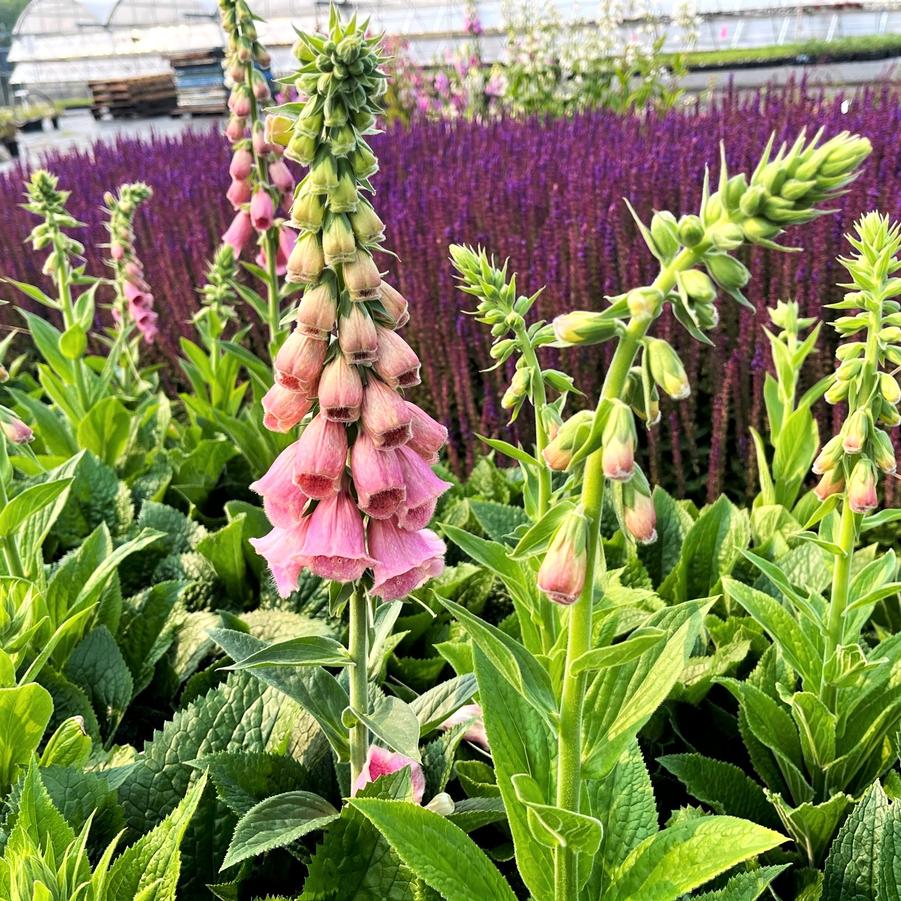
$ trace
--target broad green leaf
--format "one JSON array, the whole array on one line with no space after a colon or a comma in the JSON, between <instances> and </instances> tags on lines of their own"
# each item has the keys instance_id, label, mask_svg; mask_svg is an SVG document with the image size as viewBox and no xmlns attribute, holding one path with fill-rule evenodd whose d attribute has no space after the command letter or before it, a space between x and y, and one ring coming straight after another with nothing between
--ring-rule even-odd
<instances>
[{"instance_id":1,"label":"broad green leaf","mask_svg":"<svg viewBox=\"0 0 901 901\"><path fill-rule=\"evenodd\" d=\"M354 714L364 723L373 734L391 749L417 762L421 761L419 749L420 725L416 715L408 704L395 697L389 696L380 699L367 714L352 709Z\"/></svg>"},{"instance_id":2,"label":"broad green leaf","mask_svg":"<svg viewBox=\"0 0 901 901\"><path fill-rule=\"evenodd\" d=\"M522 508L494 502L473 499L470 503L470 507L476 519L489 538L494 541L503 542L520 526L528 522L526 515Z\"/></svg>"},{"instance_id":3,"label":"broad green leaf","mask_svg":"<svg viewBox=\"0 0 901 901\"><path fill-rule=\"evenodd\" d=\"M132 416L117 397L109 396L98 401L88 412L78 425L76 432L76 437L79 447L87 449L105 463L114 467L124 455L129 443L132 427Z\"/></svg>"},{"instance_id":4,"label":"broad green leaf","mask_svg":"<svg viewBox=\"0 0 901 901\"><path fill-rule=\"evenodd\" d=\"M604 897L605 901L673 901L741 862L772 849L786 841L785 837L774 831L740 819L724 816L712 816L692 819L666 829L647 839L632 852L616 871L614 884Z\"/></svg>"},{"instance_id":5,"label":"broad green leaf","mask_svg":"<svg viewBox=\"0 0 901 901\"><path fill-rule=\"evenodd\" d=\"M11 535L17 530L29 519L61 497L67 490L72 482L72 478L63 478L30 486L14 497L0 511L0 538L5 538Z\"/></svg>"},{"instance_id":6,"label":"broad green leaf","mask_svg":"<svg viewBox=\"0 0 901 901\"><path fill-rule=\"evenodd\" d=\"M417 697L410 702L410 707L418 718L422 735L426 735L437 727L453 713L471 700L478 688L474 674L467 674L450 679L435 686Z\"/></svg>"},{"instance_id":7,"label":"broad green leaf","mask_svg":"<svg viewBox=\"0 0 901 901\"><path fill-rule=\"evenodd\" d=\"M784 827L804 854L810 866L819 866L830 843L849 806L853 803L853 799L842 793L833 795L828 801L818 804L807 802L793 808L784 801L780 795L767 791L767 797L773 805Z\"/></svg>"},{"instance_id":8,"label":"broad green leaf","mask_svg":"<svg viewBox=\"0 0 901 901\"><path fill-rule=\"evenodd\" d=\"M26 765L38 748L53 711L53 702L47 690L35 682L16 687L0 689L0 788L8 789L14 780L17 768Z\"/></svg>"},{"instance_id":9,"label":"broad green leaf","mask_svg":"<svg viewBox=\"0 0 901 901\"><path fill-rule=\"evenodd\" d=\"M323 828L339 817L339 812L323 798L306 791L293 791L270 797L256 805L238 821L227 853L222 865L223 870L242 861L276 848L283 847L312 831Z\"/></svg>"},{"instance_id":10,"label":"broad green leaf","mask_svg":"<svg viewBox=\"0 0 901 901\"><path fill-rule=\"evenodd\" d=\"M749 871L737 873L731 877L723 888L691 896L698 901L754 901L762 895L779 874L788 869L790 863L777 866L758 867Z\"/></svg>"},{"instance_id":11,"label":"broad green leaf","mask_svg":"<svg viewBox=\"0 0 901 901\"><path fill-rule=\"evenodd\" d=\"M788 507L793 505L800 487L810 468L816 454L819 442L819 431L816 421L807 407L800 407L789 415L775 441L775 452L773 462L773 474L776 490L776 502Z\"/></svg>"},{"instance_id":12,"label":"broad green leaf","mask_svg":"<svg viewBox=\"0 0 901 901\"><path fill-rule=\"evenodd\" d=\"M197 551L208 559L225 586L230 598L236 602L243 602L247 593L246 578L246 563L243 538L244 521L242 517L238 517L222 528L206 536L197 543Z\"/></svg>"},{"instance_id":13,"label":"broad green leaf","mask_svg":"<svg viewBox=\"0 0 901 901\"><path fill-rule=\"evenodd\" d=\"M323 636L304 636L293 638L271 644L241 660L237 661L227 669L243 670L266 666L345 666L352 663L352 658L343 645L333 639Z\"/></svg>"},{"instance_id":14,"label":"broad green leaf","mask_svg":"<svg viewBox=\"0 0 901 901\"><path fill-rule=\"evenodd\" d=\"M549 848L568 848L580 854L594 855L598 849L603 833L603 828L600 821L591 816L560 808L546 801L537 782L528 774L516 774L511 778L518 800L526 807L530 831L537 841Z\"/></svg>"},{"instance_id":15,"label":"broad green leaf","mask_svg":"<svg viewBox=\"0 0 901 901\"><path fill-rule=\"evenodd\" d=\"M522 559L543 552L547 547L567 513L574 509L574 505L568 501L562 501L551 506L541 519L530 527L522 536L516 545L510 552L510 556L517 559Z\"/></svg>"},{"instance_id":16,"label":"broad green leaf","mask_svg":"<svg viewBox=\"0 0 901 901\"><path fill-rule=\"evenodd\" d=\"M621 666L634 660L646 651L653 647L666 638L666 633L660 629L650 627L636 630L629 638L621 642L606 647L593 649L584 653L574 661L570 671L574 674Z\"/></svg>"},{"instance_id":17,"label":"broad green leaf","mask_svg":"<svg viewBox=\"0 0 901 901\"><path fill-rule=\"evenodd\" d=\"M486 901L515 901L515 896L494 865L479 847L460 829L441 816L411 803L359 797L349 803L372 822L407 866L448 901L471 901L475 898Z\"/></svg>"}]
</instances>

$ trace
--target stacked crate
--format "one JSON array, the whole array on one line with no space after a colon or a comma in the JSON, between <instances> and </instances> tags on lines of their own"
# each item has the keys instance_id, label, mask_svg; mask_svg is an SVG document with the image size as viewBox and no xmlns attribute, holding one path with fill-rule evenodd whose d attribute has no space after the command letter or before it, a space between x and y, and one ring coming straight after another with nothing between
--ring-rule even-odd
<instances>
[{"instance_id":1,"label":"stacked crate","mask_svg":"<svg viewBox=\"0 0 901 901\"><path fill-rule=\"evenodd\" d=\"M177 111L182 114L209 115L213 114L220 115L226 111L227 95L223 80L222 53L221 47L207 51L195 51L172 55L169 58L175 72L175 81L177 89Z\"/></svg>"},{"instance_id":2,"label":"stacked crate","mask_svg":"<svg viewBox=\"0 0 901 901\"><path fill-rule=\"evenodd\" d=\"M176 93L175 82L171 73L163 73L154 75L120 78L114 80L89 82L92 98L92 114L96 120L108 114L113 118L129 118L171 114L176 109Z\"/></svg>"}]
</instances>

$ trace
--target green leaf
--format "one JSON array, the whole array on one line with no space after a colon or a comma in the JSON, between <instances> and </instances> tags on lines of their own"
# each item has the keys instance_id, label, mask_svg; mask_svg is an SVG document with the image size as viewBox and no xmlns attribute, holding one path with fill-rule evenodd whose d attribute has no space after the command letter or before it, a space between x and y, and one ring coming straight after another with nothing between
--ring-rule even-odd
<instances>
[{"instance_id":1,"label":"green leaf","mask_svg":"<svg viewBox=\"0 0 901 901\"><path fill-rule=\"evenodd\" d=\"M438 684L410 702L410 706L419 721L422 735L426 735L437 727L462 706L469 702L478 689L474 674L465 674Z\"/></svg>"},{"instance_id":2,"label":"green leaf","mask_svg":"<svg viewBox=\"0 0 901 901\"><path fill-rule=\"evenodd\" d=\"M515 901L515 896L492 862L462 830L437 814L408 802L358 798L349 803L373 823L405 864L448 901L471 901L474 897L484 901Z\"/></svg>"},{"instance_id":3,"label":"green leaf","mask_svg":"<svg viewBox=\"0 0 901 901\"><path fill-rule=\"evenodd\" d=\"M511 558L522 559L540 553L546 549L556 531L568 512L575 508L570 501L564 501L551 506L545 514L523 534L516 545L510 553Z\"/></svg>"},{"instance_id":4,"label":"green leaf","mask_svg":"<svg viewBox=\"0 0 901 901\"><path fill-rule=\"evenodd\" d=\"M225 586L230 598L239 603L243 601L247 593L246 578L246 562L243 537L244 517L240 516L227 525L201 539L197 545L197 550L210 562Z\"/></svg>"},{"instance_id":5,"label":"green leaf","mask_svg":"<svg viewBox=\"0 0 901 901\"><path fill-rule=\"evenodd\" d=\"M511 780L518 799L527 809L529 828L536 841L551 849L568 848L580 854L594 855L598 849L604 830L599 820L591 816L564 809L547 803L537 782L528 774L515 774Z\"/></svg>"},{"instance_id":6,"label":"green leaf","mask_svg":"<svg viewBox=\"0 0 901 901\"><path fill-rule=\"evenodd\" d=\"M747 872L740 872L731 877L723 888L697 895L691 896L698 901L756 901L777 877L788 868L791 864L784 864L779 866L758 867Z\"/></svg>"},{"instance_id":7,"label":"green leaf","mask_svg":"<svg viewBox=\"0 0 901 901\"><path fill-rule=\"evenodd\" d=\"M535 657L515 639L476 616L460 605L436 595L440 603L453 614L475 643L527 702L546 718L553 716L556 710L556 702L548 673Z\"/></svg>"},{"instance_id":8,"label":"green leaf","mask_svg":"<svg viewBox=\"0 0 901 901\"><path fill-rule=\"evenodd\" d=\"M140 898L144 901L175 901L181 863L180 846L191 820L197 809L206 786L206 777L202 776L166 818L156 827L118 857L108 873L108 894L110 898Z\"/></svg>"},{"instance_id":9,"label":"green leaf","mask_svg":"<svg viewBox=\"0 0 901 901\"><path fill-rule=\"evenodd\" d=\"M255 806L239 820L221 869L226 869L242 861L276 848L283 847L312 831L323 828L339 817L339 812L329 803L317 795L304 791L293 791L270 797Z\"/></svg>"},{"instance_id":10,"label":"green leaf","mask_svg":"<svg viewBox=\"0 0 901 901\"><path fill-rule=\"evenodd\" d=\"M30 683L16 687L0 689L0 789L7 790L14 780L17 768L28 763L37 749L53 712L53 702L48 691L37 683Z\"/></svg>"},{"instance_id":11,"label":"green leaf","mask_svg":"<svg viewBox=\"0 0 901 901\"><path fill-rule=\"evenodd\" d=\"M503 803L500 797L477 797L455 802L454 811L448 817L449 821L465 831L470 832L490 824L503 822L507 819Z\"/></svg>"},{"instance_id":12,"label":"green leaf","mask_svg":"<svg viewBox=\"0 0 901 901\"><path fill-rule=\"evenodd\" d=\"M124 455L129 443L132 427L133 417L117 397L109 396L98 401L88 412L78 425L76 432L76 437L79 447L89 450L106 464L114 467Z\"/></svg>"},{"instance_id":13,"label":"green leaf","mask_svg":"<svg viewBox=\"0 0 901 901\"><path fill-rule=\"evenodd\" d=\"M615 884L605 896L605 901L625 901L639 898L643 901L673 901L741 862L772 849L787 840L777 832L740 819L724 816L711 816L691 819L661 831L638 846L620 866L615 876Z\"/></svg>"},{"instance_id":14,"label":"green leaf","mask_svg":"<svg viewBox=\"0 0 901 901\"><path fill-rule=\"evenodd\" d=\"M574 674L620 666L634 660L646 651L653 647L666 638L666 634L663 630L654 628L641 628L632 633L628 639L610 646L587 651L574 661L570 671Z\"/></svg>"},{"instance_id":15,"label":"green leaf","mask_svg":"<svg viewBox=\"0 0 901 901\"><path fill-rule=\"evenodd\" d=\"M817 424L808 407L802 406L790 414L774 442L773 476L776 484L776 502L790 508L794 504L799 489L810 468L816 454L819 443L819 432Z\"/></svg>"},{"instance_id":16,"label":"green leaf","mask_svg":"<svg viewBox=\"0 0 901 901\"><path fill-rule=\"evenodd\" d=\"M483 436L477 434L476 437L493 449L504 455L516 460L528 467L538 465L535 458L522 449L507 442L502 440Z\"/></svg>"},{"instance_id":17,"label":"green leaf","mask_svg":"<svg viewBox=\"0 0 901 901\"><path fill-rule=\"evenodd\" d=\"M828 801L817 804L806 802L794 807L784 801L780 795L767 790L767 797L776 810L784 827L804 854L810 866L819 866L826 850L853 799L846 794L840 793L833 795Z\"/></svg>"},{"instance_id":18,"label":"green leaf","mask_svg":"<svg viewBox=\"0 0 901 901\"><path fill-rule=\"evenodd\" d=\"M522 508L498 503L493 501L474 500L470 501L470 509L481 527L490 539L499 542L506 540L518 527L528 522L527 516Z\"/></svg>"},{"instance_id":19,"label":"green leaf","mask_svg":"<svg viewBox=\"0 0 901 901\"><path fill-rule=\"evenodd\" d=\"M227 669L243 670L266 666L345 666L352 663L352 659L345 647L335 640L324 636L303 636L270 644L258 651L236 662Z\"/></svg>"},{"instance_id":20,"label":"green leaf","mask_svg":"<svg viewBox=\"0 0 901 901\"><path fill-rule=\"evenodd\" d=\"M388 696L380 699L368 715L353 709L354 715L380 740L393 750L417 762L421 761L419 749L420 726L416 715L408 704L395 697Z\"/></svg>"},{"instance_id":21,"label":"green leaf","mask_svg":"<svg viewBox=\"0 0 901 901\"><path fill-rule=\"evenodd\" d=\"M0 538L5 538L13 534L17 530L28 520L62 496L73 482L72 478L64 478L37 484L27 488L11 499L0 511Z\"/></svg>"}]
</instances>

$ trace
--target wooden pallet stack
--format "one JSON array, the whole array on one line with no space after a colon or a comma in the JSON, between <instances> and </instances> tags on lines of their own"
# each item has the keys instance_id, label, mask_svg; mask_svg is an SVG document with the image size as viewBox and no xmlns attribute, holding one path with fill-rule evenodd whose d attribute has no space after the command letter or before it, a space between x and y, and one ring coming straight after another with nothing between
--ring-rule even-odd
<instances>
[{"instance_id":1,"label":"wooden pallet stack","mask_svg":"<svg viewBox=\"0 0 901 901\"><path fill-rule=\"evenodd\" d=\"M92 114L96 120L108 114L113 118L128 118L170 114L175 110L177 103L175 82L171 72L162 74L119 78L113 80L88 82L92 97Z\"/></svg>"},{"instance_id":2,"label":"wooden pallet stack","mask_svg":"<svg viewBox=\"0 0 901 901\"><path fill-rule=\"evenodd\" d=\"M169 60L175 72L175 81L177 89L177 112L189 115L220 115L225 112L227 103L227 93L224 85L221 47L205 51L192 51L169 56Z\"/></svg>"}]
</instances>

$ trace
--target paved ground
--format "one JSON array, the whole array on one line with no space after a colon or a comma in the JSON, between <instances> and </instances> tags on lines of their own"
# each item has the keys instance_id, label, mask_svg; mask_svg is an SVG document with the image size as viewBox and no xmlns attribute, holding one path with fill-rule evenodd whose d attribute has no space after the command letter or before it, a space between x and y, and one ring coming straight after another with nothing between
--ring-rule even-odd
<instances>
[{"instance_id":1,"label":"paved ground","mask_svg":"<svg viewBox=\"0 0 901 901\"><path fill-rule=\"evenodd\" d=\"M60 117L58 130L53 129L48 121L43 132L20 133L20 158L27 163L36 162L45 152L88 146L99 140L112 140L120 135L139 136L152 134L177 134L186 130L205 131L220 127L219 120L214 117L178 118L167 116L136 120L95 121L88 110L73 110ZM4 156L0 163L0 172L12 165Z\"/></svg>"}]
</instances>

